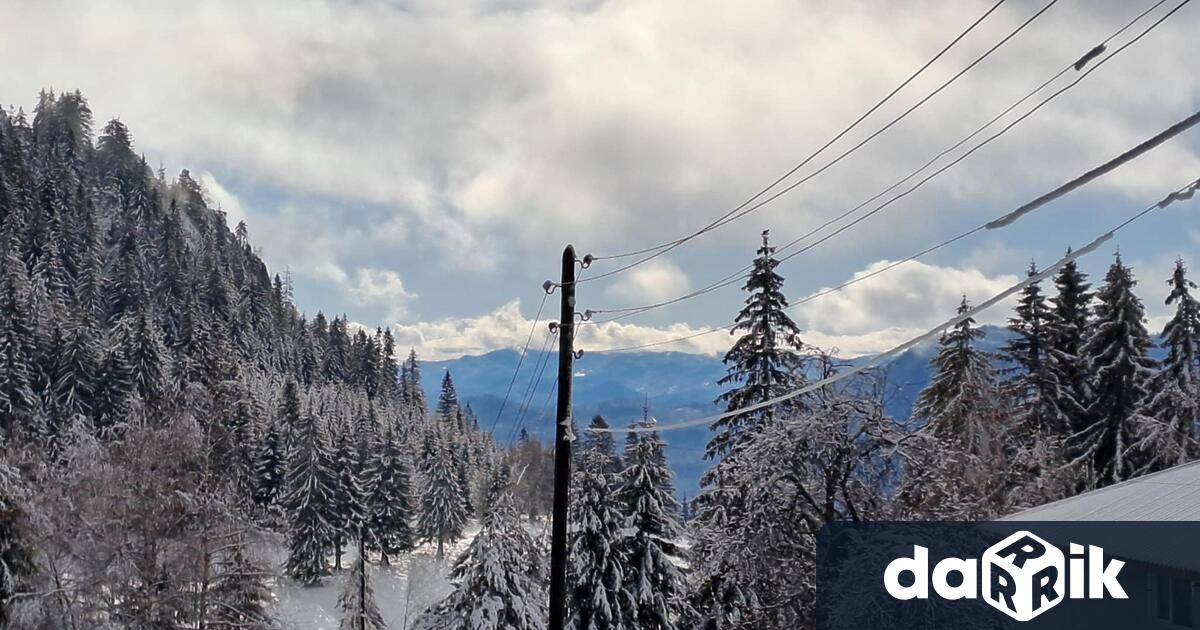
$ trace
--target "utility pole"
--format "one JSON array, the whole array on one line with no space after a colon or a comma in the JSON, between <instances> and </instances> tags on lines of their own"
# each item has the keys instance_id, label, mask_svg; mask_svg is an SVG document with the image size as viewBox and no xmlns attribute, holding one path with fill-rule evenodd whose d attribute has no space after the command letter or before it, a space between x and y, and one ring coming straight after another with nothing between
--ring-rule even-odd
<instances>
[{"instance_id":1,"label":"utility pole","mask_svg":"<svg viewBox=\"0 0 1200 630\"><path fill-rule=\"evenodd\" d=\"M358 548L360 568L359 585L359 593L360 603L359 620L360 630L366 630L366 569L367 571L364 538L364 529L361 522L359 527Z\"/></svg>"},{"instance_id":2,"label":"utility pole","mask_svg":"<svg viewBox=\"0 0 1200 630\"><path fill-rule=\"evenodd\" d=\"M563 630L565 625L568 501L571 467L571 441L574 437L570 435L571 398L574 353L574 338L576 279L575 268L577 260L573 245L567 245L563 252L561 280L561 315L558 323L559 345L558 386L555 438L554 498L553 502L552 521L549 630Z\"/></svg>"}]
</instances>

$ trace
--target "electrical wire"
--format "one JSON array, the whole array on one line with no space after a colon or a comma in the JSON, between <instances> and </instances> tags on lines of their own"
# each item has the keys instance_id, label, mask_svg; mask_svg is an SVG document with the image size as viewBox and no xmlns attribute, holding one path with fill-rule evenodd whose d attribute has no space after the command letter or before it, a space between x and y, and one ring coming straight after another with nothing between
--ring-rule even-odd
<instances>
[{"instance_id":1,"label":"electrical wire","mask_svg":"<svg viewBox=\"0 0 1200 630\"><path fill-rule=\"evenodd\" d=\"M1048 79L953 145L937 154L921 166L879 193L778 248L777 252L784 252L839 221L858 211L909 181L942 158L965 144L1047 87L1072 69L1079 70L1105 51L1108 44L1166 1L1160 0L1136 16L1098 45ZM1076 79L1037 104L1032 109L948 164L942 167L913 186L848 224L795 252L779 259L781 263L810 250L883 210L895 202L907 196L1016 126L1048 103L1079 83L1092 72L1142 38L1190 1L1184 1L1137 36L1114 51ZM748 277L753 265L748 265L713 283L684 295L664 301L636 307L590 310L590 314L613 313L617 316L592 321L597 324L619 320L652 310L684 301L728 286ZM763 202L768 203L773 197Z\"/></svg>"},{"instance_id":2,"label":"electrical wire","mask_svg":"<svg viewBox=\"0 0 1200 630\"><path fill-rule=\"evenodd\" d=\"M499 420L502 415L528 351L532 338L535 332L547 300L550 294L544 291L543 292L542 298L525 343L523 348L519 356L517 364L509 383L505 394L494 419L489 433L493 435Z\"/></svg>"},{"instance_id":3,"label":"electrical wire","mask_svg":"<svg viewBox=\"0 0 1200 630\"><path fill-rule=\"evenodd\" d=\"M613 276L643 264L660 256L699 236L724 226L776 199L829 169L898 123L952 84L1022 31L1035 20L1056 4L1059 0L1052 0L1035 14L1023 22L1006 36L949 79L898 116L860 142L812 173L791 184L762 202L755 204L749 208L736 208L698 231L669 243L656 251L633 262L603 273L590 277L585 280L577 279L576 285ZM602 257L592 256L592 260L600 260Z\"/></svg>"},{"instance_id":4,"label":"electrical wire","mask_svg":"<svg viewBox=\"0 0 1200 630\"><path fill-rule=\"evenodd\" d=\"M548 359L552 345L557 336L557 331L548 330L538 358L530 375L530 379L521 398L521 404L516 411L513 426L509 427L507 441L511 441L513 433L531 400L533 392L536 388L536 384L540 382L542 370Z\"/></svg>"},{"instance_id":5,"label":"electrical wire","mask_svg":"<svg viewBox=\"0 0 1200 630\"><path fill-rule=\"evenodd\" d=\"M928 331L875 356L865 363L756 404L710 416L665 425L641 426L634 425L621 429L601 429L589 427L590 432L660 432L710 424L719 420L744 414L778 404L832 384L878 366L888 359L931 339L948 329L961 323L1031 285L1049 278L1068 263L1093 252L1106 242L1112 239L1117 232L1157 209L1164 208L1177 201L1191 199L1200 188L1200 178L1169 194L1161 200L1141 210L1077 250L1072 251L1053 264L1000 292L980 304L961 313Z\"/></svg>"},{"instance_id":6,"label":"electrical wire","mask_svg":"<svg viewBox=\"0 0 1200 630\"><path fill-rule=\"evenodd\" d=\"M553 343L558 337L557 329L552 336L552 340L547 351L544 356L545 361L541 362L541 370L537 373L536 380L530 382L534 387L529 391L529 395L522 406L513 428L510 434L508 442L511 444L524 428L525 420L538 388L543 378L545 370L548 365Z\"/></svg>"}]
</instances>

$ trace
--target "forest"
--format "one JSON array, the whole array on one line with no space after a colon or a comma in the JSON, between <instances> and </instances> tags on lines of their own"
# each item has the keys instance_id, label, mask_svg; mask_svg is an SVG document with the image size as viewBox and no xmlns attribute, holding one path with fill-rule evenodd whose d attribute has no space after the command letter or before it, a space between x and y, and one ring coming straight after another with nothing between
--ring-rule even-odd
<instances>
[{"instance_id":1,"label":"forest","mask_svg":"<svg viewBox=\"0 0 1200 630\"><path fill-rule=\"evenodd\" d=\"M550 502L551 451L526 435L511 446L495 441L468 405L460 403L449 371L435 396L422 391L418 354L397 346L386 321L371 329L344 316L300 313L286 273L271 273L252 244L246 223L231 226L186 169L170 178L139 155L130 130L117 119L94 131L91 110L80 92L42 92L32 112L0 109L0 628L277 628L273 590L283 581L306 586L348 575L339 604L342 628L387 628L370 586L373 571L424 545L442 558L448 545L473 535L461 556L445 558L453 592L411 620L422 630L546 628L547 538L544 523ZM1195 459L1199 314L1184 261L1165 271L1173 314L1162 331L1150 331L1133 272L1117 255L1097 287L1073 262L1022 292L1007 325L1013 337L995 356L976 347L983 332L969 317L942 335L933 358L935 377L921 393L911 418L885 414L886 368L864 372L788 401L714 423L700 495L680 502L653 418L592 418L578 424L571 489L568 627L579 629L803 628L814 626L814 534L826 523L847 520L985 520ZM773 249L764 237L747 280L717 409L739 410L847 369L849 363L806 343L790 316ZM273 567L258 552L267 533L286 541L286 562ZM621 445L607 428L630 425Z\"/></svg>"}]
</instances>

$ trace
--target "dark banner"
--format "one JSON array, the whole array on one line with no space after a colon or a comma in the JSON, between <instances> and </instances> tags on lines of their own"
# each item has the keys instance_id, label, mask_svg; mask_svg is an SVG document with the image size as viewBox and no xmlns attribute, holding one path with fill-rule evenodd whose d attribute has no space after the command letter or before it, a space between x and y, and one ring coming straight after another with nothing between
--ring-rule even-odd
<instances>
[{"instance_id":1,"label":"dark banner","mask_svg":"<svg viewBox=\"0 0 1200 630\"><path fill-rule=\"evenodd\" d=\"M1172 522L995 522L991 523L839 523L825 527L818 536L817 579L818 630L885 630L999 628L1042 629L1087 629L1200 628L1200 523Z\"/></svg>"}]
</instances>

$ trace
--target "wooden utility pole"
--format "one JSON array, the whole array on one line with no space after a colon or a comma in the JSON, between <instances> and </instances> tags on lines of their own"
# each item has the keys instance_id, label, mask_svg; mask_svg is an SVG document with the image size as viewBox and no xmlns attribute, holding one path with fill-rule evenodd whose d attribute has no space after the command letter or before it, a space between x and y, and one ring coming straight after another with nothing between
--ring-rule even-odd
<instances>
[{"instance_id":1,"label":"wooden utility pole","mask_svg":"<svg viewBox=\"0 0 1200 630\"><path fill-rule=\"evenodd\" d=\"M573 245L567 245L563 253L560 290L561 294L561 315L558 323L559 345L558 386L555 437L554 495L552 516L551 565L550 585L549 630L563 630L565 625L568 502L571 470L571 440L570 429L572 380L574 356L574 337L576 280L575 267L577 260Z\"/></svg>"}]
</instances>

